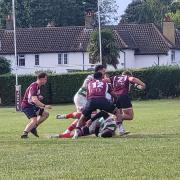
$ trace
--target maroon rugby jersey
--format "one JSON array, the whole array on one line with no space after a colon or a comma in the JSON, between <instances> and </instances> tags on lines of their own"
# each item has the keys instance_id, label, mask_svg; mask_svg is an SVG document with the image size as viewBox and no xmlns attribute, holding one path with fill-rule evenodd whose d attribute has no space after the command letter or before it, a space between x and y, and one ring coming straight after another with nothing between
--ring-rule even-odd
<instances>
[{"instance_id":1,"label":"maroon rugby jersey","mask_svg":"<svg viewBox=\"0 0 180 180\"><path fill-rule=\"evenodd\" d=\"M35 82L34 82L27 88L22 101L21 106L22 108L27 107L30 105L34 105L34 103L32 101L32 96L37 96L37 98L40 94L40 89L37 83Z\"/></svg>"},{"instance_id":2,"label":"maroon rugby jersey","mask_svg":"<svg viewBox=\"0 0 180 180\"><path fill-rule=\"evenodd\" d=\"M129 90L130 83L127 75L122 75L118 76L115 76L111 78L112 90L116 95L123 95L128 94Z\"/></svg>"},{"instance_id":3,"label":"maroon rugby jersey","mask_svg":"<svg viewBox=\"0 0 180 180\"><path fill-rule=\"evenodd\" d=\"M96 98L102 97L106 97L106 94L108 90L108 84L106 82L99 80L95 80L95 79L93 80L88 83L87 90L87 99Z\"/></svg>"}]
</instances>

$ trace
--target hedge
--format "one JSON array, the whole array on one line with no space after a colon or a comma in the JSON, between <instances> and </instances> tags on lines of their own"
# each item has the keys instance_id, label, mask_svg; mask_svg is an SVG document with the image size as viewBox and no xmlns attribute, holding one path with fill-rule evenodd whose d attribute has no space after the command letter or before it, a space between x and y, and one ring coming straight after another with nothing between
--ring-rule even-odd
<instances>
[{"instance_id":1,"label":"hedge","mask_svg":"<svg viewBox=\"0 0 180 180\"><path fill-rule=\"evenodd\" d=\"M145 82L147 86L145 91L138 91L132 88L131 95L133 99L155 99L172 97L176 97L180 96L180 68L177 66L155 66L153 67L144 69L136 70L131 70L134 76L139 78ZM48 83L43 87L41 91L45 101L43 102L50 104L54 104L72 102L74 94L76 93L78 89L82 84L85 77L90 73L69 73L71 74L51 75L48 78ZM2 75L0 78L0 96L2 105L13 105L15 99L14 94L15 96L15 77L12 75ZM28 75L29 76L19 76L19 82L22 86L22 94L24 94L25 90L31 82L35 81L37 77ZM112 76L121 73L121 71L114 71L108 73Z\"/></svg>"}]
</instances>

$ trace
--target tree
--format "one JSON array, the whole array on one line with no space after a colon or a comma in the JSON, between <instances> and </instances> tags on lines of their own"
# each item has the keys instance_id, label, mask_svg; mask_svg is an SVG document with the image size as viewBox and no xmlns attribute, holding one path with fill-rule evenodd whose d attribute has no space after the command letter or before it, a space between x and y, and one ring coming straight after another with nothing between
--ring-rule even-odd
<instances>
[{"instance_id":1,"label":"tree","mask_svg":"<svg viewBox=\"0 0 180 180\"><path fill-rule=\"evenodd\" d=\"M47 26L48 22L52 22L53 21L56 26L80 26L84 25L85 11L90 10L97 12L97 0L55 0L15 0L16 8L16 21L17 27L43 27ZM109 23L112 19L116 18L115 14L117 13L115 0L103 0L103 3L101 5L101 17L103 23ZM6 22L6 17L12 14L12 0L0 0L0 13L1 25L4 29Z\"/></svg>"},{"instance_id":2,"label":"tree","mask_svg":"<svg viewBox=\"0 0 180 180\"><path fill-rule=\"evenodd\" d=\"M29 18L30 10L30 0L26 0L20 1L22 0L16 0L15 2L16 18L16 23L17 27L29 27L30 23L30 16ZM6 20L7 16L12 14L12 0L1 0L0 3L0 12L1 28L6 26Z\"/></svg>"},{"instance_id":3,"label":"tree","mask_svg":"<svg viewBox=\"0 0 180 180\"><path fill-rule=\"evenodd\" d=\"M11 66L10 61L9 61L5 58L4 57L0 57L0 75L8 73L12 72L11 71Z\"/></svg>"},{"instance_id":4,"label":"tree","mask_svg":"<svg viewBox=\"0 0 180 180\"><path fill-rule=\"evenodd\" d=\"M180 30L180 10L178 10L174 13L168 13L167 15L172 19L175 24L175 27Z\"/></svg>"},{"instance_id":5,"label":"tree","mask_svg":"<svg viewBox=\"0 0 180 180\"><path fill-rule=\"evenodd\" d=\"M165 15L170 12L174 11L177 6L174 6L173 1L174 0L136 0L129 4L126 10L125 9L125 14L122 15L121 23L154 23L160 25L160 24L164 18Z\"/></svg>"},{"instance_id":6,"label":"tree","mask_svg":"<svg viewBox=\"0 0 180 180\"><path fill-rule=\"evenodd\" d=\"M112 30L106 29L105 29L101 31L102 41L102 64L105 65L112 65L116 70L117 68L117 64L120 62L118 61L119 55L119 48L117 44ZM90 53L90 58L92 62L92 63L96 63L100 62L99 44L99 35L98 31L94 31L91 36L90 41L88 48L88 49Z\"/></svg>"},{"instance_id":7,"label":"tree","mask_svg":"<svg viewBox=\"0 0 180 180\"><path fill-rule=\"evenodd\" d=\"M100 8L101 20L101 24L103 25L108 24L112 24L112 22L116 22L118 20L117 11L118 7L115 0L103 0L102 2L101 0Z\"/></svg>"},{"instance_id":8,"label":"tree","mask_svg":"<svg viewBox=\"0 0 180 180\"><path fill-rule=\"evenodd\" d=\"M139 23L139 13L140 15L139 11L142 7L142 2L141 0L137 0L135 1L131 1L133 2L129 4L125 11L125 12L121 17L120 23Z\"/></svg>"}]
</instances>

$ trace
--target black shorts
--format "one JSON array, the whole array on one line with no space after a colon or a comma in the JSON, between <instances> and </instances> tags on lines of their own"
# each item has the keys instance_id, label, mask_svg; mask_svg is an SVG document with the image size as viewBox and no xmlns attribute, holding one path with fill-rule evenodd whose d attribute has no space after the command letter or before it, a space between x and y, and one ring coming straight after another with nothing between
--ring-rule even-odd
<instances>
[{"instance_id":1,"label":"black shorts","mask_svg":"<svg viewBox=\"0 0 180 180\"><path fill-rule=\"evenodd\" d=\"M115 104L116 104L116 107L119 108L123 109L132 108L131 100L128 94L126 94L124 95L118 96L118 97Z\"/></svg>"},{"instance_id":2,"label":"black shorts","mask_svg":"<svg viewBox=\"0 0 180 180\"><path fill-rule=\"evenodd\" d=\"M90 119L91 117L92 112L98 110L96 109L107 111L105 112L113 113L113 111L114 111L116 107L105 98L94 98L87 100L87 102L84 109L82 113L87 119Z\"/></svg>"},{"instance_id":3,"label":"black shorts","mask_svg":"<svg viewBox=\"0 0 180 180\"><path fill-rule=\"evenodd\" d=\"M34 105L30 105L30 106L23 108L22 107L22 112L24 112L28 119L30 119L34 117L36 117L40 115L40 117L43 113L44 111L45 110Z\"/></svg>"}]
</instances>

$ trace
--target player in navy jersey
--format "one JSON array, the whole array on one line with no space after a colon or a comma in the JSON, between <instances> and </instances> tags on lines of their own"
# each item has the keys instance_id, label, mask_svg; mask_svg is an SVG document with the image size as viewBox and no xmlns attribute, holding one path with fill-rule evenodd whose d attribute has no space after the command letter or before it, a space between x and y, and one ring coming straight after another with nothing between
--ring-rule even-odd
<instances>
[{"instance_id":1,"label":"player in navy jersey","mask_svg":"<svg viewBox=\"0 0 180 180\"><path fill-rule=\"evenodd\" d=\"M117 108L121 110L123 120L132 120L134 116L133 108L132 105L131 100L129 96L129 93L130 87L132 84L138 86L136 87L142 90L146 89L145 88L145 85L140 79L133 77L131 73L129 71L125 71L120 75L114 76L110 78L113 93L116 97L115 104ZM118 128L120 134L124 134L125 132L124 128L123 127L121 123Z\"/></svg>"},{"instance_id":2,"label":"player in navy jersey","mask_svg":"<svg viewBox=\"0 0 180 180\"><path fill-rule=\"evenodd\" d=\"M119 110L112 104L110 103L106 97L107 92L110 91L109 88L108 83L102 80L103 75L102 74L101 72L98 72L94 74L94 79L88 82L87 87L87 102L85 107L83 111L82 110L82 115L78 122L77 127L77 128L73 137L74 139L78 137L80 134L81 128L86 120L90 119L91 117L92 112L97 110L97 109L106 111L107 112L112 113L116 113L117 117L117 121L121 122L121 118Z\"/></svg>"},{"instance_id":3,"label":"player in navy jersey","mask_svg":"<svg viewBox=\"0 0 180 180\"><path fill-rule=\"evenodd\" d=\"M25 128L22 135L21 134L21 138L28 138L28 133L30 132L37 137L39 137L36 130L37 126L47 119L49 115L50 114L43 109L47 108L45 109L51 109L51 107L50 105L46 105L41 102L42 98L42 97L40 94L40 88L41 86L46 84L47 80L47 74L45 73L40 73L37 77L37 78L36 82L34 82L26 89L21 105L22 112L24 112L27 117L30 121Z\"/></svg>"}]
</instances>

